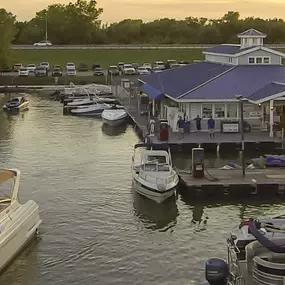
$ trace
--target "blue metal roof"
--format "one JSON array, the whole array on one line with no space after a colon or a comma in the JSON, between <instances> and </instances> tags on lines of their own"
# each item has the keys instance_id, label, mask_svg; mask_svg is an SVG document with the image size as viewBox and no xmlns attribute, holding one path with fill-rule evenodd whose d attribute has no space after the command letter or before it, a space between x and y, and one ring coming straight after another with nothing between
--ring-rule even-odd
<instances>
[{"instance_id":1,"label":"blue metal roof","mask_svg":"<svg viewBox=\"0 0 285 285\"><path fill-rule=\"evenodd\" d=\"M148 76L140 77L140 81L141 80L146 83L168 95L173 98L176 98L197 87L201 85L230 70L236 67L232 66L207 62L201 62L186 66L168 70L152 74Z\"/></svg>"},{"instance_id":2,"label":"blue metal roof","mask_svg":"<svg viewBox=\"0 0 285 285\"><path fill-rule=\"evenodd\" d=\"M273 82L258 90L247 98L251 99L249 100L257 101L267 98L272 95L280 93L285 91L285 86L284 84L280 84Z\"/></svg>"},{"instance_id":3,"label":"blue metal roof","mask_svg":"<svg viewBox=\"0 0 285 285\"><path fill-rule=\"evenodd\" d=\"M162 91L152 87L153 86L147 85L149 84L145 84L140 87L140 89L141 91L148 95L149 98L153 100L162 100L164 97L164 93Z\"/></svg>"},{"instance_id":4,"label":"blue metal roof","mask_svg":"<svg viewBox=\"0 0 285 285\"><path fill-rule=\"evenodd\" d=\"M202 100L221 99L235 99L237 95L242 95L249 98L256 92L262 88L275 81L276 82L285 83L285 67L277 65L273 66L270 66L238 66L235 68L205 85L195 90L189 92L179 99L187 99L191 100L196 99Z\"/></svg>"},{"instance_id":5,"label":"blue metal roof","mask_svg":"<svg viewBox=\"0 0 285 285\"><path fill-rule=\"evenodd\" d=\"M248 48L242 48L241 50L241 47L236 45L219 45L205 50L205 52L223 54L227 54L234 55L244 51L252 49L256 47L257 46L246 47Z\"/></svg>"}]
</instances>

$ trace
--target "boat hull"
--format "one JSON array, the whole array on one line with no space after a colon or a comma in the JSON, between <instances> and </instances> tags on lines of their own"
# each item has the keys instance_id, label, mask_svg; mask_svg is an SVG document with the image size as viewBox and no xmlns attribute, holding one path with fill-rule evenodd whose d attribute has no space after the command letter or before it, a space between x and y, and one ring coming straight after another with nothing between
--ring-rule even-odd
<instances>
[{"instance_id":1,"label":"boat hull","mask_svg":"<svg viewBox=\"0 0 285 285\"><path fill-rule=\"evenodd\" d=\"M14 210L9 210L9 216L6 214L1 216L1 225L0 246L0 271L4 270L6 267L19 253L28 243L34 237L41 222L39 215L39 209L37 204L33 201L29 201L22 205L18 204L18 208ZM2 210L6 211L7 214L7 210Z\"/></svg>"},{"instance_id":2,"label":"boat hull","mask_svg":"<svg viewBox=\"0 0 285 285\"><path fill-rule=\"evenodd\" d=\"M25 102L21 104L17 106L18 105L13 105L15 106L8 104L4 105L3 108L4 111L9 111L11 112L16 111L16 112L28 110L29 106L29 102Z\"/></svg>"},{"instance_id":3,"label":"boat hull","mask_svg":"<svg viewBox=\"0 0 285 285\"><path fill-rule=\"evenodd\" d=\"M133 180L133 185L135 189L139 194L144 196L158 203L161 203L174 195L177 187L177 185L165 191L159 191L155 190L157 189L151 188L143 184L134 177Z\"/></svg>"},{"instance_id":4,"label":"boat hull","mask_svg":"<svg viewBox=\"0 0 285 285\"><path fill-rule=\"evenodd\" d=\"M102 119L103 123L104 123L110 126L117 126L122 124L125 123L127 117L122 118L117 120L110 120L103 118Z\"/></svg>"}]
</instances>

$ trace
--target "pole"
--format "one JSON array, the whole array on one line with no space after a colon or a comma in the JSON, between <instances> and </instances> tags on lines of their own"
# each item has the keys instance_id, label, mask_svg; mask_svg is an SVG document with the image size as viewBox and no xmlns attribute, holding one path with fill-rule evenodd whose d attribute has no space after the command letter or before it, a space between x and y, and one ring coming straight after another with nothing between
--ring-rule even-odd
<instances>
[{"instance_id":1,"label":"pole","mask_svg":"<svg viewBox=\"0 0 285 285\"><path fill-rule=\"evenodd\" d=\"M47 43L48 36L47 23L47 15L48 15L46 11L46 30L45 39Z\"/></svg>"},{"instance_id":2,"label":"pole","mask_svg":"<svg viewBox=\"0 0 285 285\"><path fill-rule=\"evenodd\" d=\"M240 126L241 130L241 156L242 170L242 174L244 178L245 176L245 168L244 151L244 112L244 108L242 100L240 100L240 113L241 111L240 118L241 122Z\"/></svg>"},{"instance_id":3,"label":"pole","mask_svg":"<svg viewBox=\"0 0 285 285\"><path fill-rule=\"evenodd\" d=\"M282 149L284 149L284 128L282 128Z\"/></svg>"}]
</instances>

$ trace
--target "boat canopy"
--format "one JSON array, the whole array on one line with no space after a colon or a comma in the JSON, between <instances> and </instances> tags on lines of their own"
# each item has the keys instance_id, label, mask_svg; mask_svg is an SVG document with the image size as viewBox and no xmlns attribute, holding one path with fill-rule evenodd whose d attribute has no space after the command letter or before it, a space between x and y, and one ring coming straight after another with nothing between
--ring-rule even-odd
<instances>
[{"instance_id":1,"label":"boat canopy","mask_svg":"<svg viewBox=\"0 0 285 285\"><path fill-rule=\"evenodd\" d=\"M14 178L17 174L17 173L11 170L1 169L0 170L0 184L2 184L10 179Z\"/></svg>"}]
</instances>

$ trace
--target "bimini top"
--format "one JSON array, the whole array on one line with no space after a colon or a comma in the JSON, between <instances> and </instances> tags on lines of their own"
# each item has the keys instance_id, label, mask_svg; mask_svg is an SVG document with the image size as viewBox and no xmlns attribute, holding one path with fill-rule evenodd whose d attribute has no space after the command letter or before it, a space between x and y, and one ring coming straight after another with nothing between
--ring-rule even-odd
<instances>
[{"instance_id":1,"label":"bimini top","mask_svg":"<svg viewBox=\"0 0 285 285\"><path fill-rule=\"evenodd\" d=\"M7 181L17 176L18 175L18 171L14 170L2 169L0 169L0 184L2 184Z\"/></svg>"}]
</instances>

